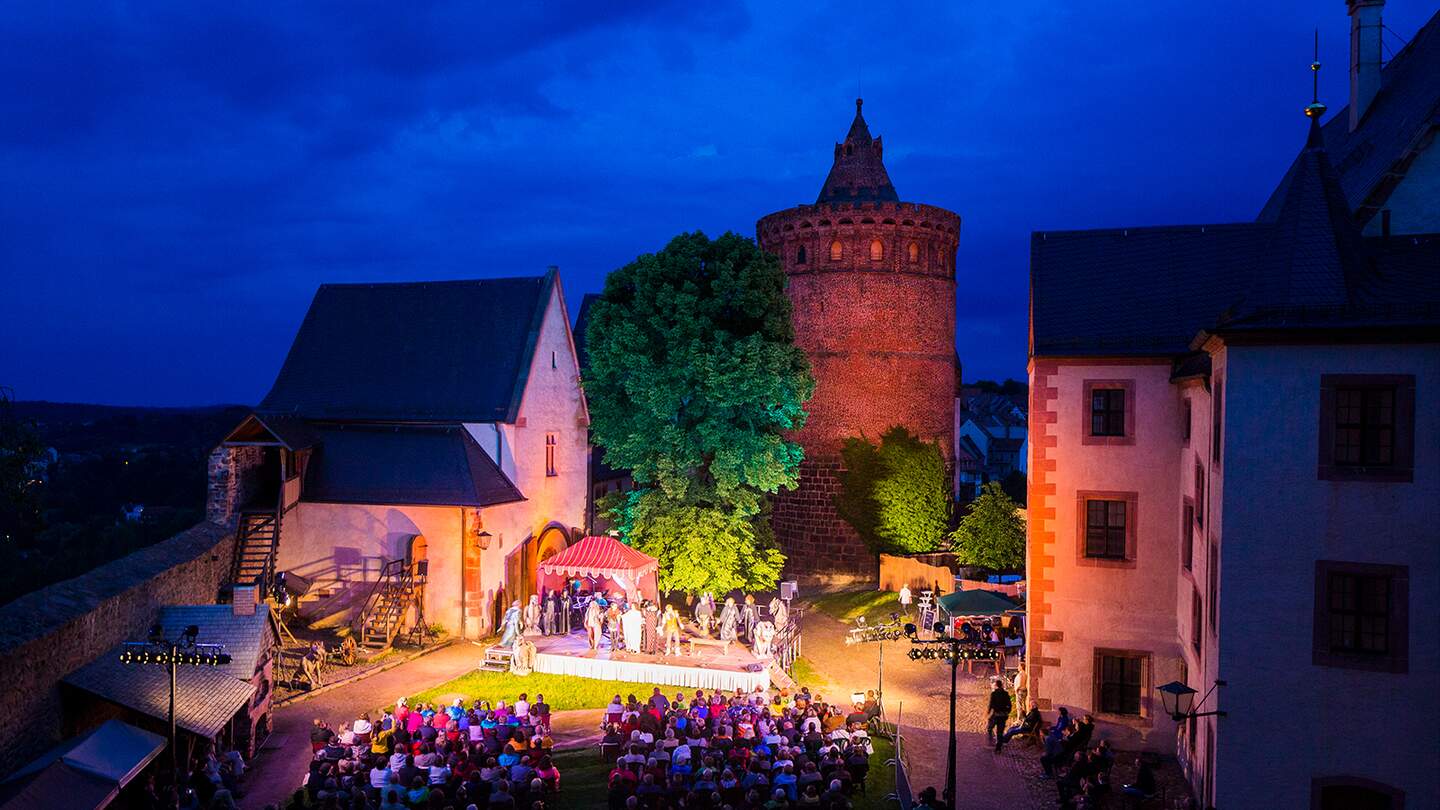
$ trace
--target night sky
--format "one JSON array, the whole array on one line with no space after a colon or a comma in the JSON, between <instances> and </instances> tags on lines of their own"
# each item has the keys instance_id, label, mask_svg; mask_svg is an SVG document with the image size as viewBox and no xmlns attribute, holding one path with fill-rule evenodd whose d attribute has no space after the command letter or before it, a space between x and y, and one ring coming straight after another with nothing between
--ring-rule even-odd
<instances>
[{"instance_id":1,"label":"night sky","mask_svg":"<svg viewBox=\"0 0 1440 810\"><path fill-rule=\"evenodd\" d=\"M18 398L165 405L257 402L269 387L318 283L532 275L558 264L573 313L582 294L599 290L605 273L685 230L753 232L758 216L815 199L861 91L871 131L884 136L887 167L902 199L944 206L961 214L957 342L967 378L1024 376L1028 242L1031 230L1251 220L1303 141L1313 30L1321 28L1321 97L1337 113L1347 100L1348 21L1343 0L1072 2L847 3L815 8L714 2L367 4L256 4L30 2L7 5L0 41L0 379ZM1431 0L1392 0L1384 11L1391 54L1435 11Z\"/></svg>"}]
</instances>

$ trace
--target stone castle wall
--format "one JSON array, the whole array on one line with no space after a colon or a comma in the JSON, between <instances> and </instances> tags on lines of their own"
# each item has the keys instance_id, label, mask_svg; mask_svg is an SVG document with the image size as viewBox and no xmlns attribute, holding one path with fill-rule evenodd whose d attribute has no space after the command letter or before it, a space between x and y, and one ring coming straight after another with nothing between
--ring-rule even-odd
<instances>
[{"instance_id":1,"label":"stone castle wall","mask_svg":"<svg viewBox=\"0 0 1440 810\"><path fill-rule=\"evenodd\" d=\"M214 604L222 581L228 577L235 543L232 527L207 522L91 571L24 596L0 608L0 671L6 684L0 696L0 775L10 773L60 741L65 718L59 688L60 679L127 640L143 639L164 604Z\"/></svg>"},{"instance_id":2,"label":"stone castle wall","mask_svg":"<svg viewBox=\"0 0 1440 810\"><path fill-rule=\"evenodd\" d=\"M219 446L213 450L208 459L208 480L206 517L209 522L224 524L236 519L240 508L254 492L259 483L263 454L262 448L257 446L246 446L232 447Z\"/></svg>"},{"instance_id":3,"label":"stone castle wall","mask_svg":"<svg viewBox=\"0 0 1440 810\"><path fill-rule=\"evenodd\" d=\"M787 277L797 343L805 352L816 381L815 394L807 404L808 422L795 436L807 453L798 490L777 496L773 520L777 538L789 559L788 572L811 582L875 581L877 560L833 507L833 497L838 491L839 452L846 438L863 436L876 441L886 429L899 424L926 440L938 442L947 461L953 457L955 370L955 259L961 218L935 206L898 202L808 204L769 215L757 223L757 238L764 249L780 257Z\"/></svg>"}]
</instances>

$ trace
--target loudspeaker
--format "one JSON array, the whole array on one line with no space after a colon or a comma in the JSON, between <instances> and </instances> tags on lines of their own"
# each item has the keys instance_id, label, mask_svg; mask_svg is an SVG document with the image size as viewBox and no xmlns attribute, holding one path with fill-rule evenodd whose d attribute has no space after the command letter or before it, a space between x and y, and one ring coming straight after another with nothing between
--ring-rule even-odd
<instances>
[{"instance_id":1,"label":"loudspeaker","mask_svg":"<svg viewBox=\"0 0 1440 810\"><path fill-rule=\"evenodd\" d=\"M798 597L798 586L796 581L782 581L779 586L780 588L780 598L787 601Z\"/></svg>"},{"instance_id":2,"label":"loudspeaker","mask_svg":"<svg viewBox=\"0 0 1440 810\"><path fill-rule=\"evenodd\" d=\"M416 577L426 577L428 574L428 560L420 560L415 562L416 570Z\"/></svg>"}]
</instances>

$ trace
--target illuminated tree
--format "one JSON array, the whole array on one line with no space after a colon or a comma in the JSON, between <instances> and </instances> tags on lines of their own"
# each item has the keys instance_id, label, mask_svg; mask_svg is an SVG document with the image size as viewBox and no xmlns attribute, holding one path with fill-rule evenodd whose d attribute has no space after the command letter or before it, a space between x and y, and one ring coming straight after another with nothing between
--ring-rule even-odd
<instances>
[{"instance_id":1,"label":"illuminated tree","mask_svg":"<svg viewBox=\"0 0 1440 810\"><path fill-rule=\"evenodd\" d=\"M1017 505L1005 492L1000 483L991 481L983 486L980 496L970 503L967 511L952 536L952 548L960 564L983 567L992 570L1023 570L1025 558L1025 521Z\"/></svg>"},{"instance_id":2,"label":"illuminated tree","mask_svg":"<svg viewBox=\"0 0 1440 810\"><path fill-rule=\"evenodd\" d=\"M893 426L882 435L878 446L863 438L847 439L842 449L843 470L840 474L841 491L835 498L836 511L850 523L873 551L904 554L937 550L942 546L949 526L951 497L950 482L942 452L937 444L924 441L901 426Z\"/></svg>"},{"instance_id":3,"label":"illuminated tree","mask_svg":"<svg viewBox=\"0 0 1440 810\"><path fill-rule=\"evenodd\" d=\"M769 526L767 495L796 487L802 450L783 434L804 424L803 404L815 387L802 352L794 344L790 307L779 262L746 238L728 232L714 241L699 232L679 235L660 252L642 256L608 275L603 296L592 305L586 336L588 363L583 373L593 436L609 466L630 470L637 489L609 497L603 505L625 541L658 559L661 590L686 592L773 589L784 561Z\"/></svg>"}]
</instances>

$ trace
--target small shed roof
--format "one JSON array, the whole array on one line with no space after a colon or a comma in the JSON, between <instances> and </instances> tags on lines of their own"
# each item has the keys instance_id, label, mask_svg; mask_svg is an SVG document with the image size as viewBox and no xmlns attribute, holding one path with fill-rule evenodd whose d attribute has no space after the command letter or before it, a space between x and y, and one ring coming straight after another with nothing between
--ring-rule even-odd
<instances>
[{"instance_id":1,"label":"small shed roof","mask_svg":"<svg viewBox=\"0 0 1440 810\"><path fill-rule=\"evenodd\" d=\"M124 664L120 658L123 646L117 647L65 677L63 682L117 705L125 707L162 721L168 721L170 687L168 668L156 665ZM177 667L176 724L188 732L207 739L215 737L238 711L246 706L255 691L253 685L216 668L199 666Z\"/></svg>"},{"instance_id":2,"label":"small shed roof","mask_svg":"<svg viewBox=\"0 0 1440 810\"><path fill-rule=\"evenodd\" d=\"M185 605L162 607L159 618L166 638L179 638L188 626L195 625L200 629L198 641L208 644L220 644L232 658L232 663L216 668L241 680L248 681L253 677L273 639L273 632L269 605L259 605L252 615L235 615L231 605Z\"/></svg>"},{"instance_id":3,"label":"small shed roof","mask_svg":"<svg viewBox=\"0 0 1440 810\"><path fill-rule=\"evenodd\" d=\"M540 573L562 576L599 577L618 579L629 577L639 577L657 570L659 565L655 559L609 536L588 536L556 555L541 563L538 569Z\"/></svg>"}]
</instances>

